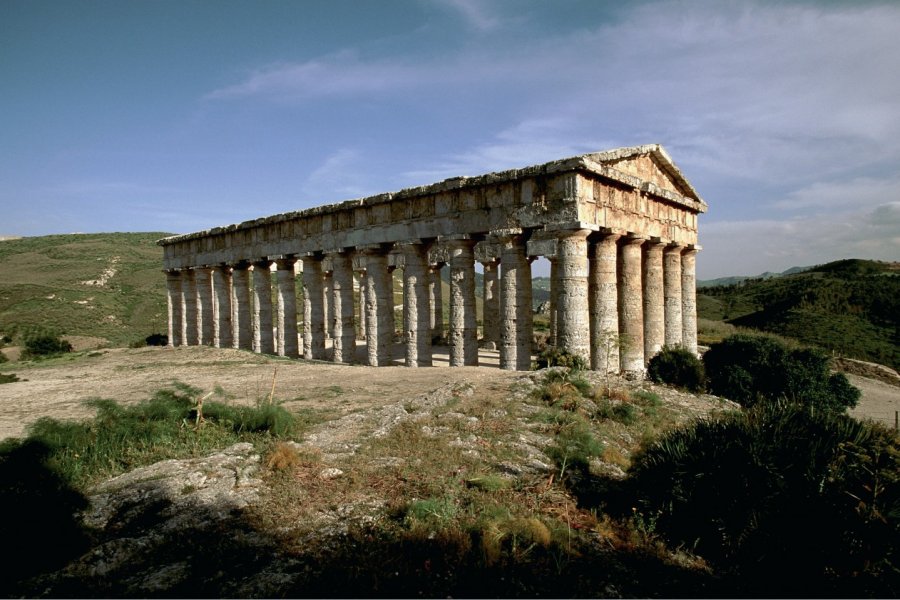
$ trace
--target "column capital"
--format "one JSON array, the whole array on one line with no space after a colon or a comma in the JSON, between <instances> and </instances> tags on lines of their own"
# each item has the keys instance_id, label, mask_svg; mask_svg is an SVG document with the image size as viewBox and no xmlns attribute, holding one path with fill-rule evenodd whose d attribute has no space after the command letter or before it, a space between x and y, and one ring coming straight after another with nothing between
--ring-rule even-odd
<instances>
[{"instance_id":1,"label":"column capital","mask_svg":"<svg viewBox=\"0 0 900 600\"><path fill-rule=\"evenodd\" d=\"M647 237L630 233L620 237L618 241L624 246L629 245L642 245L648 241L649 241Z\"/></svg>"},{"instance_id":2,"label":"column capital","mask_svg":"<svg viewBox=\"0 0 900 600\"><path fill-rule=\"evenodd\" d=\"M552 234L559 238L563 238L573 236L581 236L585 237L600 230L597 225L581 222L571 222L569 223L560 223L545 225L544 231Z\"/></svg>"}]
</instances>

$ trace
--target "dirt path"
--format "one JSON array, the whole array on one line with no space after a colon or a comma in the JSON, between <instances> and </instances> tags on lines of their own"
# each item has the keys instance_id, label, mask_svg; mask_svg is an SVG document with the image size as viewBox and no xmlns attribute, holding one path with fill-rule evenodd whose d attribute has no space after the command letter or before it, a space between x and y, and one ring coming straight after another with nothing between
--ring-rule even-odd
<instances>
[{"instance_id":1,"label":"dirt path","mask_svg":"<svg viewBox=\"0 0 900 600\"><path fill-rule=\"evenodd\" d=\"M876 379L871 379L853 374L846 374L851 384L860 389L862 393L862 397L857 407L850 411L850 414L858 418L868 418L893 428L895 423L895 412L900 410L900 387L895 386Z\"/></svg>"}]
</instances>

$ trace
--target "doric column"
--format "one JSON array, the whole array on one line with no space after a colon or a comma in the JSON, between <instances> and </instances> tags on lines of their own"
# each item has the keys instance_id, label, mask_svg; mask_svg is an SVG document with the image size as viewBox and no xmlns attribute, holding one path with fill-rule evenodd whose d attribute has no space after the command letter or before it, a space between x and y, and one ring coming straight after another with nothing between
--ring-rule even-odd
<instances>
[{"instance_id":1,"label":"doric column","mask_svg":"<svg viewBox=\"0 0 900 600\"><path fill-rule=\"evenodd\" d=\"M334 337L333 327L335 316L333 302L333 275L332 271L323 271L322 282L323 301L324 323L324 331L326 339Z\"/></svg>"},{"instance_id":2,"label":"doric column","mask_svg":"<svg viewBox=\"0 0 900 600\"><path fill-rule=\"evenodd\" d=\"M618 264L618 291L621 341L620 364L623 371L629 376L642 376L644 369L643 303L642 296L642 253L641 249L644 239L637 237L628 237L621 240Z\"/></svg>"},{"instance_id":3,"label":"doric column","mask_svg":"<svg viewBox=\"0 0 900 600\"><path fill-rule=\"evenodd\" d=\"M310 255L302 258L303 262L304 310L304 357L310 360L314 359L321 360L325 359L325 311L323 285L322 260L321 255Z\"/></svg>"},{"instance_id":4,"label":"doric column","mask_svg":"<svg viewBox=\"0 0 900 600\"><path fill-rule=\"evenodd\" d=\"M428 283L429 295L429 304L430 314L429 318L431 335L433 340L443 337L444 332L443 327L443 314L442 281L441 274L443 263L429 266L429 279Z\"/></svg>"},{"instance_id":5,"label":"doric column","mask_svg":"<svg viewBox=\"0 0 900 600\"><path fill-rule=\"evenodd\" d=\"M660 351L665 342L665 307L663 277L663 244L658 241L650 240L643 247L642 277L643 281L644 353L644 359L647 363L654 355Z\"/></svg>"},{"instance_id":6,"label":"doric column","mask_svg":"<svg viewBox=\"0 0 900 600\"><path fill-rule=\"evenodd\" d=\"M697 249L689 247L682 253L681 263L682 271L681 275L682 285L682 322L683 348L697 355L697 328L696 305L696 279L695 270Z\"/></svg>"},{"instance_id":7,"label":"doric column","mask_svg":"<svg viewBox=\"0 0 900 600\"><path fill-rule=\"evenodd\" d=\"M393 343L394 323L393 279L388 266L387 248L375 246L362 249L366 267L365 288L365 299L367 358L367 364L371 366L384 366L392 363L391 350Z\"/></svg>"},{"instance_id":8,"label":"doric column","mask_svg":"<svg viewBox=\"0 0 900 600\"><path fill-rule=\"evenodd\" d=\"M558 232L557 252L555 261L557 265L556 272L556 347L582 357L587 362L590 358L590 342L588 296L588 258L587 237L591 232L586 229Z\"/></svg>"},{"instance_id":9,"label":"doric column","mask_svg":"<svg viewBox=\"0 0 900 600\"><path fill-rule=\"evenodd\" d=\"M234 299L234 343L236 348L248 350L252 350L253 346L252 319L251 309L250 280L249 264L245 262L240 262L234 265L232 276Z\"/></svg>"},{"instance_id":10,"label":"doric column","mask_svg":"<svg viewBox=\"0 0 900 600\"><path fill-rule=\"evenodd\" d=\"M450 366L478 366L477 321L475 295L474 246L476 241L469 239L451 239L448 243L450 255L450 319L449 326L450 354Z\"/></svg>"},{"instance_id":11,"label":"doric column","mask_svg":"<svg viewBox=\"0 0 900 600\"><path fill-rule=\"evenodd\" d=\"M197 316L198 318L197 295L195 280L195 274L193 269L184 269L182 272L182 289L183 317L182 342L184 346L197 345L199 338Z\"/></svg>"},{"instance_id":12,"label":"doric column","mask_svg":"<svg viewBox=\"0 0 900 600\"><path fill-rule=\"evenodd\" d=\"M296 286L294 267L296 259L292 257L276 260L277 296L278 301L277 320L278 339L277 344L277 355L296 358L299 352L297 325Z\"/></svg>"},{"instance_id":13,"label":"doric column","mask_svg":"<svg viewBox=\"0 0 900 600\"><path fill-rule=\"evenodd\" d=\"M173 347L181 345L182 327L182 305L181 278L178 271L173 270L171 271L166 271L167 297L168 321L168 346Z\"/></svg>"},{"instance_id":14,"label":"doric column","mask_svg":"<svg viewBox=\"0 0 900 600\"><path fill-rule=\"evenodd\" d=\"M500 292L500 368L508 370L530 370L531 337L532 333L532 310L531 269L526 253L526 244L521 235L506 235L501 238L502 251L501 262L502 266Z\"/></svg>"},{"instance_id":15,"label":"doric column","mask_svg":"<svg viewBox=\"0 0 900 600\"><path fill-rule=\"evenodd\" d=\"M557 346L557 314L559 290L558 271L558 265L556 257L546 257L550 263L550 287L549 310L549 334L547 344L553 346Z\"/></svg>"},{"instance_id":16,"label":"doric column","mask_svg":"<svg viewBox=\"0 0 900 600\"><path fill-rule=\"evenodd\" d=\"M272 296L271 281L270 261L265 259L254 263L253 284L254 317L253 321L254 329L254 350L263 354L275 354L273 331Z\"/></svg>"},{"instance_id":17,"label":"doric column","mask_svg":"<svg viewBox=\"0 0 900 600\"><path fill-rule=\"evenodd\" d=\"M616 234L607 234L592 246L589 261L589 298L591 353L591 369L605 373L618 373L620 362L620 346L617 272L618 240L620 236Z\"/></svg>"},{"instance_id":18,"label":"doric column","mask_svg":"<svg viewBox=\"0 0 900 600\"><path fill-rule=\"evenodd\" d=\"M664 249L664 291L665 313L665 345L670 347L681 346L683 342L681 261L682 246L670 245Z\"/></svg>"},{"instance_id":19,"label":"doric column","mask_svg":"<svg viewBox=\"0 0 900 600\"><path fill-rule=\"evenodd\" d=\"M212 345L214 333L213 312L213 300L211 276L211 272L209 268L205 267L194 268L195 285L197 290L198 324L198 343L202 345Z\"/></svg>"},{"instance_id":20,"label":"doric column","mask_svg":"<svg viewBox=\"0 0 900 600\"><path fill-rule=\"evenodd\" d=\"M499 345L499 292L498 271L499 261L495 259L488 261L482 261L483 269L483 342L485 346L494 349Z\"/></svg>"},{"instance_id":21,"label":"doric column","mask_svg":"<svg viewBox=\"0 0 900 600\"><path fill-rule=\"evenodd\" d=\"M214 320L213 343L216 348L231 348L233 344L232 303L232 276L230 268L226 265L219 265L212 270L214 294Z\"/></svg>"},{"instance_id":22,"label":"doric column","mask_svg":"<svg viewBox=\"0 0 900 600\"><path fill-rule=\"evenodd\" d=\"M355 348L354 311L353 276L351 256L345 252L330 253L333 268L331 305L334 316L332 329L333 343L333 362L353 363Z\"/></svg>"},{"instance_id":23,"label":"doric column","mask_svg":"<svg viewBox=\"0 0 900 600\"><path fill-rule=\"evenodd\" d=\"M357 339L366 340L366 296L367 292L366 279L366 270L357 270L358 292L358 309L356 314L357 332Z\"/></svg>"},{"instance_id":24,"label":"doric column","mask_svg":"<svg viewBox=\"0 0 900 600\"><path fill-rule=\"evenodd\" d=\"M406 342L406 366L411 367L432 366L428 282L427 249L425 245L419 242L403 244L404 256L404 326Z\"/></svg>"}]
</instances>

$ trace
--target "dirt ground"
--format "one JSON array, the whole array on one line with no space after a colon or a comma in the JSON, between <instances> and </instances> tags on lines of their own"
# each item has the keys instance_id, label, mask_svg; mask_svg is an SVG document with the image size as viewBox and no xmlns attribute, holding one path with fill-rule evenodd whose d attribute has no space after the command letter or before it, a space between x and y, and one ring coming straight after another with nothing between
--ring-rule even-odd
<instances>
[{"instance_id":1,"label":"dirt ground","mask_svg":"<svg viewBox=\"0 0 900 600\"><path fill-rule=\"evenodd\" d=\"M153 392L179 381L209 392L220 387L231 401L250 404L267 398L274 388L274 397L291 409L331 409L335 417L371 410L451 384L469 382L477 389L508 388L520 374L498 369L499 357L496 351L481 350L481 367L449 368L448 348L434 347L434 368L409 369L400 365L376 368L274 358L243 351L197 347L165 348L150 347L138 349L103 349L36 363L4 363L3 373L15 373L22 381L0 385L0 439L23 435L29 424L44 416L65 419L89 418L94 412L82 402L90 398L108 398L124 403L136 402L148 398ZM849 375L851 382L862 390L863 396L859 406L851 412L854 416L874 419L893 427L895 411L900 410L900 388L856 375ZM398 347L396 364L401 364L402 347ZM364 345L360 345L357 358L363 360Z\"/></svg>"}]
</instances>

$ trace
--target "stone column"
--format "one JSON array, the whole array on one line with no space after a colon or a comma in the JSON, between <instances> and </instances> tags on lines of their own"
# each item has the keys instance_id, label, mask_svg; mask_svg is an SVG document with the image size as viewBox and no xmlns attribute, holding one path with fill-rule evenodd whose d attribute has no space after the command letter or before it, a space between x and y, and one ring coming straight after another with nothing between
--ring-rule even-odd
<instances>
[{"instance_id":1,"label":"stone column","mask_svg":"<svg viewBox=\"0 0 900 600\"><path fill-rule=\"evenodd\" d=\"M167 297L168 321L168 346L173 347L181 345L182 335L182 305L181 278L178 271L166 271Z\"/></svg>"},{"instance_id":2,"label":"stone column","mask_svg":"<svg viewBox=\"0 0 900 600\"><path fill-rule=\"evenodd\" d=\"M642 275L643 281L644 345L644 357L645 363L660 351L665 342L665 304L663 278L663 244L658 241L652 240L643 245Z\"/></svg>"},{"instance_id":3,"label":"stone column","mask_svg":"<svg viewBox=\"0 0 900 600\"><path fill-rule=\"evenodd\" d=\"M556 313L556 347L582 357L587 363L590 359L590 342L588 296L588 258L587 237L591 232L585 228L580 230L558 232L556 263L556 290L557 298L555 303Z\"/></svg>"},{"instance_id":4,"label":"stone column","mask_svg":"<svg viewBox=\"0 0 900 600\"><path fill-rule=\"evenodd\" d=\"M195 284L197 292L198 322L198 343L202 345L212 345L214 333L213 314L213 299L211 273L210 269L206 267L194 268Z\"/></svg>"},{"instance_id":5,"label":"stone column","mask_svg":"<svg viewBox=\"0 0 900 600\"><path fill-rule=\"evenodd\" d=\"M314 359L322 361L325 357L325 311L323 286L322 257L318 255L303 256L304 314L304 357L310 360Z\"/></svg>"},{"instance_id":6,"label":"stone column","mask_svg":"<svg viewBox=\"0 0 900 600\"><path fill-rule=\"evenodd\" d=\"M695 270L697 249L688 247L681 256L682 306L682 323L683 347L694 354L698 354L697 343L696 291L696 279Z\"/></svg>"},{"instance_id":7,"label":"stone column","mask_svg":"<svg viewBox=\"0 0 900 600\"><path fill-rule=\"evenodd\" d=\"M644 372L643 302L642 297L642 253L641 249L644 239L637 237L628 237L621 240L618 264L618 292L620 319L620 335L622 347L620 353L620 366L627 376L640 377Z\"/></svg>"},{"instance_id":8,"label":"stone column","mask_svg":"<svg viewBox=\"0 0 900 600\"><path fill-rule=\"evenodd\" d=\"M483 341L485 348L496 349L499 343L499 303L498 260L482 261L483 269Z\"/></svg>"},{"instance_id":9,"label":"stone column","mask_svg":"<svg viewBox=\"0 0 900 600\"><path fill-rule=\"evenodd\" d=\"M363 250L366 268L365 287L365 318L367 351L367 364L371 366L384 366L392 363L391 351L393 343L394 323L393 279L388 266L387 250L377 246Z\"/></svg>"},{"instance_id":10,"label":"stone column","mask_svg":"<svg viewBox=\"0 0 900 600\"><path fill-rule=\"evenodd\" d=\"M478 366L477 322L475 295L474 246L476 241L469 239L453 239L448 242L450 257L450 321L449 326L450 354L450 366Z\"/></svg>"},{"instance_id":11,"label":"stone column","mask_svg":"<svg viewBox=\"0 0 900 600\"><path fill-rule=\"evenodd\" d=\"M277 269L276 273L277 285L277 320L278 326L277 355L296 358L299 353L297 326L296 287L294 268L297 259L290 257L276 260Z\"/></svg>"},{"instance_id":12,"label":"stone column","mask_svg":"<svg viewBox=\"0 0 900 600\"><path fill-rule=\"evenodd\" d=\"M672 245L665 248L664 253L664 291L665 313L665 345L671 347L682 346L683 340L681 262L682 246Z\"/></svg>"},{"instance_id":13,"label":"stone column","mask_svg":"<svg viewBox=\"0 0 900 600\"><path fill-rule=\"evenodd\" d=\"M357 272L358 276L357 280L359 285L358 296L357 329L357 339L367 340L366 329L366 299L367 289L366 280L367 276L366 271L362 270Z\"/></svg>"},{"instance_id":14,"label":"stone column","mask_svg":"<svg viewBox=\"0 0 900 600\"><path fill-rule=\"evenodd\" d=\"M254 347L257 352L264 354L275 354L273 331L272 297L270 260L262 260L254 263L253 284L254 317L253 321L254 329Z\"/></svg>"},{"instance_id":15,"label":"stone column","mask_svg":"<svg viewBox=\"0 0 900 600\"><path fill-rule=\"evenodd\" d=\"M182 287L183 321L182 340L184 346L197 345L199 341L197 294L195 280L195 274L193 269L186 269L182 271Z\"/></svg>"},{"instance_id":16,"label":"stone column","mask_svg":"<svg viewBox=\"0 0 900 600\"><path fill-rule=\"evenodd\" d=\"M228 265L219 265L213 269L214 307L214 320L213 343L216 348L231 348L233 344L232 301L232 275Z\"/></svg>"},{"instance_id":17,"label":"stone column","mask_svg":"<svg viewBox=\"0 0 900 600\"><path fill-rule=\"evenodd\" d=\"M428 287L429 291L430 327L431 335L433 340L442 337L444 332L443 327L443 308L441 274L443 263L429 266L429 276Z\"/></svg>"},{"instance_id":18,"label":"stone column","mask_svg":"<svg viewBox=\"0 0 900 600\"><path fill-rule=\"evenodd\" d=\"M559 282L558 265L556 257L546 257L550 263L550 271L549 328L548 345L557 346L557 314L559 291Z\"/></svg>"},{"instance_id":19,"label":"stone column","mask_svg":"<svg viewBox=\"0 0 900 600\"><path fill-rule=\"evenodd\" d=\"M403 276L404 286L404 326L406 342L406 366L411 367L432 366L428 283L427 248L420 241L403 245L405 263Z\"/></svg>"},{"instance_id":20,"label":"stone column","mask_svg":"<svg viewBox=\"0 0 900 600\"><path fill-rule=\"evenodd\" d=\"M530 370L530 363L532 324L532 312L531 273L530 264L526 255L526 244L520 234L502 237L500 301L499 319L500 323L500 368L508 370Z\"/></svg>"},{"instance_id":21,"label":"stone column","mask_svg":"<svg viewBox=\"0 0 900 600\"><path fill-rule=\"evenodd\" d=\"M324 331L326 339L333 338L334 334L333 329L334 318L335 316L333 304L333 290L332 285L333 279L333 275L332 271L323 271L322 283L324 322Z\"/></svg>"},{"instance_id":22,"label":"stone column","mask_svg":"<svg viewBox=\"0 0 900 600\"><path fill-rule=\"evenodd\" d=\"M617 272L618 240L620 236L616 234L607 234L592 246L589 264L589 289L591 356L591 369L605 373L618 373L620 362L620 346Z\"/></svg>"},{"instance_id":23,"label":"stone column","mask_svg":"<svg viewBox=\"0 0 900 600\"><path fill-rule=\"evenodd\" d=\"M236 348L248 350L252 350L253 343L250 286L249 282L250 278L249 263L241 262L234 265L232 277L234 296L234 320L235 324L234 343Z\"/></svg>"},{"instance_id":24,"label":"stone column","mask_svg":"<svg viewBox=\"0 0 900 600\"><path fill-rule=\"evenodd\" d=\"M332 277L332 300L331 305L334 317L332 328L333 344L333 362L353 363L355 348L353 277L352 264L350 254L343 252L335 252L330 254L333 266Z\"/></svg>"}]
</instances>

